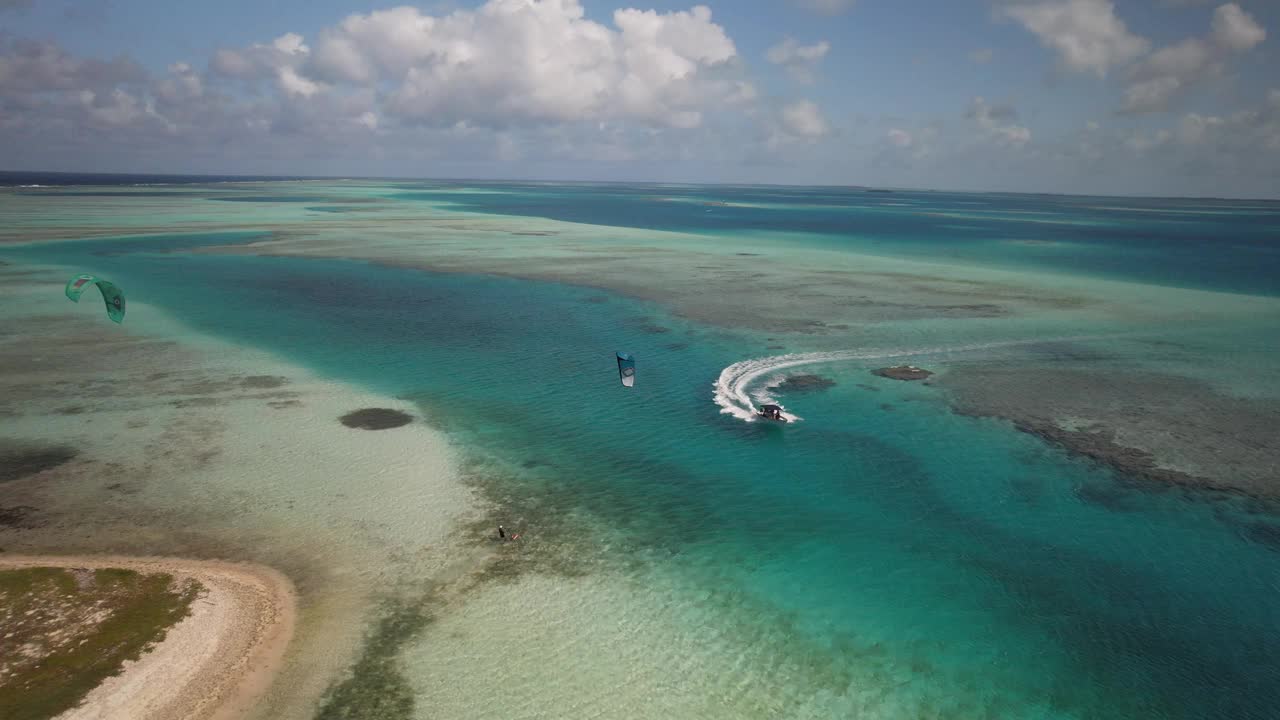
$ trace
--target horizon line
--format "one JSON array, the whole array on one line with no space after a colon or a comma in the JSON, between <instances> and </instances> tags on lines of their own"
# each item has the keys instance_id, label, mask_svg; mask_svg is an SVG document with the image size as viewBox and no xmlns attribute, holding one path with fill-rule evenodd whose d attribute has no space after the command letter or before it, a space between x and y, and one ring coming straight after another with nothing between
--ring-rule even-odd
<instances>
[{"instance_id":1,"label":"horizon line","mask_svg":"<svg viewBox=\"0 0 1280 720\"><path fill-rule=\"evenodd\" d=\"M0 176L29 175L143 178L201 178L242 179L246 182L349 180L511 183L643 185L676 185L698 187L763 187L840 189L869 191L884 190L892 191L988 195L1049 196L1151 200L1190 200L1280 202L1280 197L1241 197L1219 196L1095 194L1063 192L991 190L960 190L937 188L884 185L842 184L687 182L648 180L567 180L511 177L507 178L350 175L288 175L233 173L225 174L216 173L75 171L45 170L0 170ZM0 188L21 187L0 182ZM66 186L89 185L93 183L74 183Z\"/></svg>"}]
</instances>

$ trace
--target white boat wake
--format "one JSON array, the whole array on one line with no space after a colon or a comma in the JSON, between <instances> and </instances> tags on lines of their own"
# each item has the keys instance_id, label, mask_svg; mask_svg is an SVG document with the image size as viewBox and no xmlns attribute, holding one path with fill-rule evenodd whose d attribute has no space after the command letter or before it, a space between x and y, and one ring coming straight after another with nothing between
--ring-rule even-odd
<instances>
[{"instance_id":1,"label":"white boat wake","mask_svg":"<svg viewBox=\"0 0 1280 720\"><path fill-rule=\"evenodd\" d=\"M798 367L825 363L898 358L920 358L1038 343L1093 339L1101 336L1079 336L1042 338L926 348L798 353L744 360L724 368L714 384L714 400L721 408L721 412L749 422L759 419L756 404L778 404L769 392L785 381L787 375L783 371ZM782 414L789 422L800 421L801 417L786 411L784 406ZM767 375L767 381L761 384L757 381Z\"/></svg>"}]
</instances>

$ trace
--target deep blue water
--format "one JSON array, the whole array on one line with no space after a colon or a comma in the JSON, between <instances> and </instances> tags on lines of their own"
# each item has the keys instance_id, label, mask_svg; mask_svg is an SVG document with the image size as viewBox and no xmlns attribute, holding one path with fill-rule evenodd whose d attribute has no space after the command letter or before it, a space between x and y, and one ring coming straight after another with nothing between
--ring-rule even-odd
<instances>
[{"instance_id":1,"label":"deep blue water","mask_svg":"<svg viewBox=\"0 0 1280 720\"><path fill-rule=\"evenodd\" d=\"M196 185L219 182L242 182L296 180L301 178L290 176L187 175L179 174L145 174L89 173L23 171L0 171L0 186L28 186L32 185L53 186L78 186L151 185L167 184L179 185L192 184Z\"/></svg>"},{"instance_id":2,"label":"deep blue water","mask_svg":"<svg viewBox=\"0 0 1280 720\"><path fill-rule=\"evenodd\" d=\"M661 563L721 606L723 615L772 628L754 640L813 666L812 677L795 679L838 693L840 680L880 679L889 705L945 717L1213 718L1232 720L1272 719L1280 689L1280 553L1249 541L1199 503L1179 495L1137 495L1100 468L1071 459L997 422L957 417L928 389L870 377L861 366L820 367L838 386L788 400L806 419L793 427L743 423L718 413L709 387L723 366L759 354L765 338L693 325L650 305L589 289L484 276L435 274L347 261L185 254L182 249L251 239L246 233L103 242L76 242L1 251L3 258L54 263L103 274L125 288L131 299L163 307L202 331L278 352L334 378L417 399L465 446L516 469L496 481L531 508L522 531L537 537L540 517L586 514L610 527L620 553ZM636 355L639 381L631 392L618 386L614 351Z\"/></svg>"},{"instance_id":3,"label":"deep blue water","mask_svg":"<svg viewBox=\"0 0 1280 720\"><path fill-rule=\"evenodd\" d=\"M448 183L400 183L392 198L450 203L466 210L522 216L529 215L582 223L733 236L742 232L782 235L806 233L804 241L815 246L918 258L968 261L991 266L1068 272L1165 285L1268 295L1280 295L1280 201L1179 200L907 191L873 192L860 189L516 184L471 184L481 192L467 193Z\"/></svg>"},{"instance_id":4,"label":"deep blue water","mask_svg":"<svg viewBox=\"0 0 1280 720\"><path fill-rule=\"evenodd\" d=\"M969 193L829 187L741 186L421 180L369 180L355 181L377 186L374 196L393 201L429 200L479 212L540 217L590 224L734 236L739 233L770 236L775 241L893 256L968 262L988 266L1064 272L1170 286L1280 296L1280 202L1259 200L1096 197L1003 193ZM213 183L306 179L285 177L158 175L0 172L0 185L93 186L86 189L30 190L31 194L82 197L191 197ZM274 184L269 194L228 192L225 186L210 187L209 201L259 203L316 203L336 198L313 194L317 187L342 187L316 183ZM173 190L112 190L99 187L143 185L190 185Z\"/></svg>"}]
</instances>

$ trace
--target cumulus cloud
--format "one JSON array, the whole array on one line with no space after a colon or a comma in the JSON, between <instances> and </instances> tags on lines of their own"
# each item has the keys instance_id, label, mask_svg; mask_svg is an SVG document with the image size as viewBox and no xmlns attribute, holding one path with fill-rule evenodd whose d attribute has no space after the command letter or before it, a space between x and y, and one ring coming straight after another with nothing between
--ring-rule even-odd
<instances>
[{"instance_id":1,"label":"cumulus cloud","mask_svg":"<svg viewBox=\"0 0 1280 720\"><path fill-rule=\"evenodd\" d=\"M52 42L13 39L0 36L0 93L27 93L109 88L121 83L138 83L146 79L146 72L140 65L122 56L108 61L74 57Z\"/></svg>"},{"instance_id":2,"label":"cumulus cloud","mask_svg":"<svg viewBox=\"0 0 1280 720\"><path fill-rule=\"evenodd\" d=\"M154 86L155 95L162 99L175 102L199 97L204 94L204 81L200 74L195 71L189 63L180 62L169 65L168 75L158 80Z\"/></svg>"},{"instance_id":3,"label":"cumulus cloud","mask_svg":"<svg viewBox=\"0 0 1280 720\"><path fill-rule=\"evenodd\" d=\"M114 152L115 166L142 169L148 155L165 171L166 158L202 158L206 171L251 171L262 167L325 168L342 156L353 166L367 166L373 157L404 172L451 158L457 169L491 160L660 163L661 158L689 160L714 151L728 157L729 143L716 140L722 128L775 132L788 143L809 143L829 132L827 121L814 105L757 108L758 96L730 38L702 5L680 12L620 9L601 22L588 20L579 0L490 0L478 8L433 16L412 6L352 15L314 34L286 33L245 46L221 48L202 62L176 62L153 76L129 59L102 60L73 56L54 43L13 40L0 32L0 154L12 163L56 167L55 157L74 167Z\"/></svg>"},{"instance_id":4,"label":"cumulus cloud","mask_svg":"<svg viewBox=\"0 0 1280 720\"><path fill-rule=\"evenodd\" d=\"M242 80L256 88L263 79L271 79L278 91L287 96L311 97L321 90L321 84L303 75L303 68L310 61L311 49L297 33L287 33L275 38L270 44L256 44L240 50L221 49L216 52L211 63L212 69L223 76Z\"/></svg>"},{"instance_id":5,"label":"cumulus cloud","mask_svg":"<svg viewBox=\"0 0 1280 720\"><path fill-rule=\"evenodd\" d=\"M1214 42L1223 48L1238 51L1248 50L1261 43L1266 38L1266 31L1247 13L1237 3L1228 3L1216 9L1212 23L1212 37Z\"/></svg>"},{"instance_id":6,"label":"cumulus cloud","mask_svg":"<svg viewBox=\"0 0 1280 720\"><path fill-rule=\"evenodd\" d=\"M1276 154L1280 154L1280 91L1271 90L1265 102L1259 108L1240 111L1224 116L1189 113L1182 117L1175 132L1176 139L1183 145L1204 147L1228 155L1234 154L1247 155L1256 158L1268 158L1274 163Z\"/></svg>"},{"instance_id":7,"label":"cumulus cloud","mask_svg":"<svg viewBox=\"0 0 1280 720\"><path fill-rule=\"evenodd\" d=\"M82 90L78 95L81 104L93 121L109 126L129 126L143 116L154 112L150 106L144 106L137 96L117 87L108 93L100 94L90 90Z\"/></svg>"},{"instance_id":8,"label":"cumulus cloud","mask_svg":"<svg viewBox=\"0 0 1280 720\"><path fill-rule=\"evenodd\" d=\"M1017 110L1009 105L989 105L983 97L974 97L965 116L975 121L985 132L988 136L1003 144L1017 148L1021 147L1031 140L1031 133L1029 129L1011 122L1017 118Z\"/></svg>"},{"instance_id":9,"label":"cumulus cloud","mask_svg":"<svg viewBox=\"0 0 1280 720\"><path fill-rule=\"evenodd\" d=\"M1002 7L1001 12L1004 16L1014 19L1039 38L1041 43L1057 52L1062 65L1071 71L1090 72L1103 78L1110 68L1127 64L1147 52L1150 46L1149 41L1130 32L1123 21L1115 13L1115 8L1111 0L1050 0L1048 1L1012 4Z\"/></svg>"},{"instance_id":10,"label":"cumulus cloud","mask_svg":"<svg viewBox=\"0 0 1280 720\"><path fill-rule=\"evenodd\" d=\"M1098 163L1109 164L1108 172L1126 172L1139 167L1151 183L1159 183L1170 192L1219 196L1274 196L1280 189L1280 91L1273 90L1254 107L1228 113L1185 113L1164 127L1141 130L1121 130L1115 133L1095 133L1092 146L1099 151Z\"/></svg>"},{"instance_id":11,"label":"cumulus cloud","mask_svg":"<svg viewBox=\"0 0 1280 720\"><path fill-rule=\"evenodd\" d=\"M1175 99L1206 78L1221 75L1232 55L1250 50L1265 39L1266 31L1253 18L1233 2L1216 8L1210 31L1205 38L1188 38L1153 53L1132 69L1122 110L1131 113L1157 112L1166 110Z\"/></svg>"},{"instance_id":12,"label":"cumulus cloud","mask_svg":"<svg viewBox=\"0 0 1280 720\"><path fill-rule=\"evenodd\" d=\"M823 15L837 15L849 11L855 4L857 0L794 0L798 5L804 8Z\"/></svg>"},{"instance_id":13,"label":"cumulus cloud","mask_svg":"<svg viewBox=\"0 0 1280 720\"><path fill-rule=\"evenodd\" d=\"M674 13L622 8L613 13L613 28L588 19L579 0L490 0L479 8L434 17L409 6L355 15L320 33L305 70L315 80L369 86L391 85L386 111L404 121L430 125L451 125L460 121L496 126L525 121L546 122L628 119L673 127L696 127L709 107L750 99L753 93L733 72L738 50L705 5Z\"/></svg>"},{"instance_id":14,"label":"cumulus cloud","mask_svg":"<svg viewBox=\"0 0 1280 720\"><path fill-rule=\"evenodd\" d=\"M802 45L790 37L786 37L782 42L768 49L766 56L769 62L785 67L797 81L807 84L813 82L815 69L830 50L830 43L824 40L810 45Z\"/></svg>"},{"instance_id":15,"label":"cumulus cloud","mask_svg":"<svg viewBox=\"0 0 1280 720\"><path fill-rule=\"evenodd\" d=\"M830 131L829 124L816 104L807 100L800 100L782 108L781 114L782 124L785 131L794 137L813 140L827 135Z\"/></svg>"},{"instance_id":16,"label":"cumulus cloud","mask_svg":"<svg viewBox=\"0 0 1280 720\"><path fill-rule=\"evenodd\" d=\"M866 168L878 183L1040 186L1069 176L1068 155L1081 169L1079 186L1058 189L1125 191L1156 188L1170 192L1275 193L1280 186L1280 91L1244 110L1202 108L1137 130L1093 124L1035 139L1012 106L977 98L967 107L968 121L902 117L865 120L863 130L837 122L809 99L762 100L728 35L700 8L683 12L623 11L591 21L574 0L493 0L478 8L435 16L413 7L358 13L305 36L293 32L203 57L178 57L168 68L148 71L127 58L80 57L52 43L14 40L0 33L0 154L11 167L81 168L89 166L139 171L354 173L618 178L671 177L678 171L688 179L865 182L848 167ZM1244 12L1202 10L1202 32L1130 63L1127 86L1175 77L1211 79L1221 64L1258 46L1261 26ZM804 58L798 44L782 56ZM1122 64L1111 53L1107 68Z\"/></svg>"}]
</instances>

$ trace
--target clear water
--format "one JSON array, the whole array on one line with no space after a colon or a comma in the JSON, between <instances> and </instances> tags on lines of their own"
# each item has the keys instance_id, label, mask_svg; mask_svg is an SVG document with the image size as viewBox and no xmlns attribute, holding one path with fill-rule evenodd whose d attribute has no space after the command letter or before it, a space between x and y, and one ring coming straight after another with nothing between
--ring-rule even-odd
<instances>
[{"instance_id":1,"label":"clear water","mask_svg":"<svg viewBox=\"0 0 1280 720\"><path fill-rule=\"evenodd\" d=\"M712 401L712 385L724 367L761 354L776 338L741 328L712 327L671 315L667 307L592 288L472 273L437 273L350 260L211 254L190 251L259 240L262 234L226 232L4 248L0 258L89 269L127 287L131 298L165 308L198 330L283 354L330 377L419 401L462 446L506 469L494 482L528 508L524 533L580 531L559 543L604 546L613 571L664 577L663 598L640 589L626 603L675 603L677 617L725 628L722 667L714 653L687 678L734 677L769 698L741 711L764 718L794 716L800 698L821 694L833 715L869 717L1271 718L1280 689L1280 552L1251 541L1223 517L1237 511L1182 494L1127 494L1119 504L1087 503L1079 488L1118 488L1112 472L1071 458L1000 422L955 416L935 389L870 377L875 360L827 363L807 368L837 381L831 390L786 398L805 421L784 427L735 420ZM599 225L715 233L751 231L754 243L792 243L906 257L953 256L968 264L1083 273L1140 282L1267 295L1280 291L1275 204L1218 212L1230 203L1042 198L906 193L872 195L822 189L696 189L607 186L489 186L472 193L434 184L386 183L361 188L392 203L445 202L462 211L534 216ZM638 382L631 391L619 387L613 357L618 349L637 356ZM737 663L736 644L800 672L784 676L759 663ZM1017 213L1054 222L1035 225L1034 238L1070 246L992 243L1033 233ZM245 202L268 203L282 190L262 185ZM973 231L938 231L942 222L975 224ZM299 202L314 203L324 188L298 190ZM908 322L879 332L914 337ZM981 362L984 355L957 353L954 362ZM801 351L808 340L797 336L782 338Z\"/></svg>"}]
</instances>

